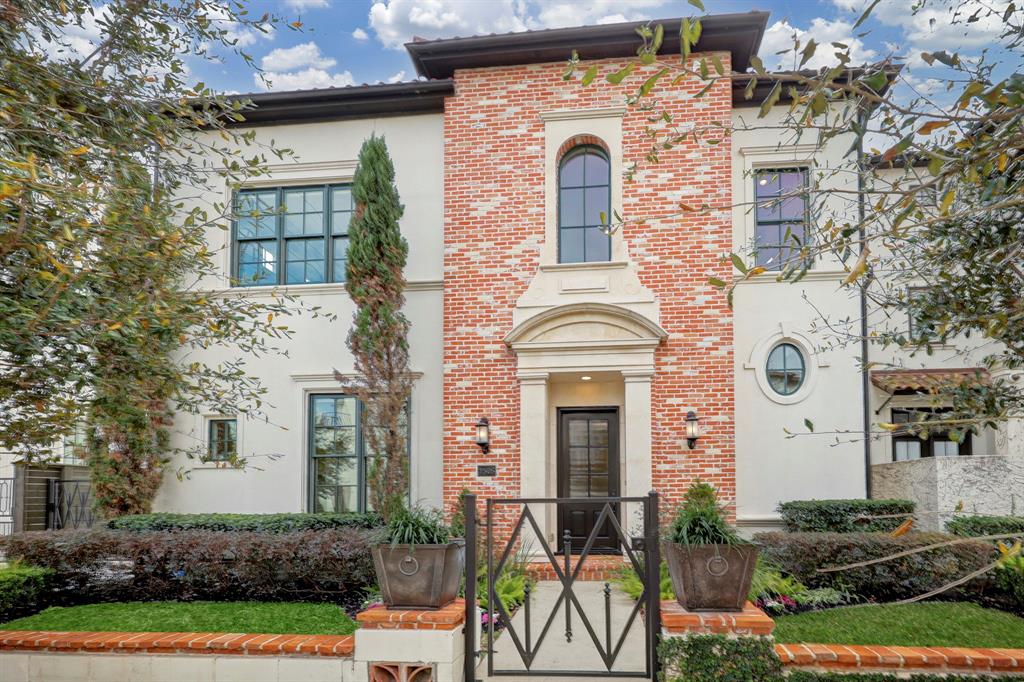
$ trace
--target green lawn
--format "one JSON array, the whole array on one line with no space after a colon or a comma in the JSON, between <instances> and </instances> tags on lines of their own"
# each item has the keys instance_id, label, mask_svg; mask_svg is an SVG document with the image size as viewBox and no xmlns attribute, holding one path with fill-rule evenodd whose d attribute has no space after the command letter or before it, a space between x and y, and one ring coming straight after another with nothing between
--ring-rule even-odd
<instances>
[{"instance_id":1,"label":"green lawn","mask_svg":"<svg viewBox=\"0 0 1024 682\"><path fill-rule=\"evenodd\" d=\"M996 610L983 608L972 603L942 603L933 602L902 605L879 605L844 607L777 617L774 634L777 641L783 643L824 643L923 646L944 646L1024 648L1024 619Z\"/></svg>"},{"instance_id":2,"label":"green lawn","mask_svg":"<svg viewBox=\"0 0 1024 682\"><path fill-rule=\"evenodd\" d=\"M354 633L357 625L339 606L328 604L262 602L166 602L133 602L96 604L68 607L53 607L31 616L0 624L0 630L88 631L215 632L286 634L314 634L341 635Z\"/></svg>"}]
</instances>

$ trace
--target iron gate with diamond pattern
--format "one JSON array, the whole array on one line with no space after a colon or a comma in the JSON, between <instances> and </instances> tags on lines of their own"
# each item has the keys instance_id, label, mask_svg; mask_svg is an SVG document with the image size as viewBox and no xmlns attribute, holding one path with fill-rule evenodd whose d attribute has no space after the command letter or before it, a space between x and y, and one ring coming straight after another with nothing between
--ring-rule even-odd
<instances>
[{"instance_id":1,"label":"iron gate with diamond pattern","mask_svg":"<svg viewBox=\"0 0 1024 682\"><path fill-rule=\"evenodd\" d=\"M487 677L507 676L620 677L657 679L657 635L660 625L659 549L658 542L658 493L652 492L646 497L587 498L588 503L601 506L598 516L580 550L566 531L561 547L552 550L531 507L553 508L557 519L563 507L581 502L576 498L524 498L486 499L484 519L478 519L476 495L465 495L463 512L466 523L466 637L465 681L477 680L477 666L480 656L487 656ZM623 565L634 570L641 579L643 588L620 631L613 634L610 584L604 583L604 614L584 611L578 596L581 573L600 534L613 536L626 560ZM496 594L495 583L517 549L527 539L539 546L541 556L554 576L559 594L536 636L531 627L531 592L526 590L521 631L513 624L513 614L508 612ZM534 664L543 646L559 646L553 626L557 619L564 624L564 639L569 644L574 636L588 637L597 651L601 666L588 669L538 669ZM494 643L496 626L514 647L522 668L502 668L495 665L493 646L477 642L477 560L486 562L486 595L479 595L489 617L481 639ZM614 669L630 631L637 621L644 629L644 664L642 669ZM642 507L643 536L631 537L625 532L620 516L628 504ZM508 537L497 537L496 518L512 522ZM478 529L484 535L478 548Z\"/></svg>"}]
</instances>

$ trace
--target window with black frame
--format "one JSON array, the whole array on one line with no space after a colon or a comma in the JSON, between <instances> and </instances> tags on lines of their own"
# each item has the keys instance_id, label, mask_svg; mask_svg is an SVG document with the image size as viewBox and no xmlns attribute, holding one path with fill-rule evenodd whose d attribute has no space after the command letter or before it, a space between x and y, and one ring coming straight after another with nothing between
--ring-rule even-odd
<instances>
[{"instance_id":1,"label":"window with black frame","mask_svg":"<svg viewBox=\"0 0 1024 682\"><path fill-rule=\"evenodd\" d=\"M310 395L309 419L310 497L309 509L313 512L360 512L373 510L368 480L379 455L372 452L362 433L362 405L356 397L342 394ZM408 405L403 415L402 428L409 443Z\"/></svg>"},{"instance_id":2,"label":"window with black frame","mask_svg":"<svg viewBox=\"0 0 1024 682\"><path fill-rule=\"evenodd\" d=\"M806 192L808 181L808 169L802 168L766 169L754 170L755 199L755 264L769 270L780 270L794 263L800 256L800 250L808 241L808 202Z\"/></svg>"},{"instance_id":3,"label":"window with black frame","mask_svg":"<svg viewBox=\"0 0 1024 682\"><path fill-rule=\"evenodd\" d=\"M228 461L237 454L237 420L233 418L215 418L208 421L208 442L207 461Z\"/></svg>"},{"instance_id":4,"label":"window with black frame","mask_svg":"<svg viewBox=\"0 0 1024 682\"><path fill-rule=\"evenodd\" d=\"M560 163L558 182L558 244L559 262L565 263L610 261L611 257L611 239L608 226L610 218L610 161L604 150L594 145L581 145L567 152Z\"/></svg>"},{"instance_id":5,"label":"window with black frame","mask_svg":"<svg viewBox=\"0 0 1024 682\"><path fill-rule=\"evenodd\" d=\"M235 220L233 226L233 284L237 286L265 286L311 284L344 281L348 244L348 227L354 209L350 186L339 184L304 187L282 187L239 190L235 196Z\"/></svg>"},{"instance_id":6,"label":"window with black frame","mask_svg":"<svg viewBox=\"0 0 1024 682\"><path fill-rule=\"evenodd\" d=\"M927 457L971 456L971 433L965 434L961 442L954 441L949 428L927 428L927 438L920 430L920 426L931 420L940 419L942 414L949 410L926 408L891 409L893 424L898 425L892 436L893 454L893 461L909 461Z\"/></svg>"}]
</instances>

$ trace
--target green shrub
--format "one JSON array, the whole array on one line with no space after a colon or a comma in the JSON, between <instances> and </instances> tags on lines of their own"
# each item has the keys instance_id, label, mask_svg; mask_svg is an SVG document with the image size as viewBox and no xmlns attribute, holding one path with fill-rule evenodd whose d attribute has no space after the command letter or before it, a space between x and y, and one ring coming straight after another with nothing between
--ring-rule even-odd
<instances>
[{"instance_id":1,"label":"green shrub","mask_svg":"<svg viewBox=\"0 0 1024 682\"><path fill-rule=\"evenodd\" d=\"M940 533L910 533L897 537L882 533L776 533L757 534L754 539L760 546L765 559L810 588L831 588L869 600L890 601L918 596L947 584L987 565L995 559L998 550L989 542L971 540L889 560L881 563L836 572L820 573L819 568L835 567L888 556L902 551L958 538ZM945 593L944 598L977 598L986 583L986 578L982 577Z\"/></svg>"},{"instance_id":2,"label":"green shrub","mask_svg":"<svg viewBox=\"0 0 1024 682\"><path fill-rule=\"evenodd\" d=\"M379 531L344 528L290 533L190 531L129 533L105 529L53 532L28 532L0 538L0 547L9 558L53 570L54 605L115 601L209 600L214 601L330 601L351 610L359 607L366 590L377 582L369 547L379 539Z\"/></svg>"},{"instance_id":3,"label":"green shrub","mask_svg":"<svg viewBox=\"0 0 1024 682\"><path fill-rule=\"evenodd\" d=\"M991 680L997 677L996 675L966 675L914 674L907 676L885 673L848 673L803 671L791 671L786 678L786 682L926 682L957 682L969 680ZM998 676L1006 680L1006 676Z\"/></svg>"},{"instance_id":4,"label":"green shrub","mask_svg":"<svg viewBox=\"0 0 1024 682\"><path fill-rule=\"evenodd\" d=\"M154 513L116 517L107 522L108 527L115 530L136 531L177 531L188 530L280 533L345 528L357 528L368 529L379 527L382 523L378 515L370 513L289 513L267 514L234 514L220 513L198 514Z\"/></svg>"},{"instance_id":5,"label":"green shrub","mask_svg":"<svg viewBox=\"0 0 1024 682\"><path fill-rule=\"evenodd\" d=\"M42 568L14 564L0 569L0 623L37 612L46 606L53 575L52 571Z\"/></svg>"},{"instance_id":6,"label":"green shrub","mask_svg":"<svg viewBox=\"0 0 1024 682\"><path fill-rule=\"evenodd\" d=\"M688 489L671 527L669 538L671 542L688 545L738 544L743 542L735 529L727 521L725 511L718 502L716 492L712 486L697 479Z\"/></svg>"},{"instance_id":7,"label":"green shrub","mask_svg":"<svg viewBox=\"0 0 1024 682\"><path fill-rule=\"evenodd\" d=\"M781 663L775 653L772 640L768 638L748 637L731 638L721 635L695 635L686 637L669 637L662 640L658 648L658 656L662 667L661 678L664 682L722 682L779 681L783 680Z\"/></svg>"},{"instance_id":8,"label":"green shrub","mask_svg":"<svg viewBox=\"0 0 1024 682\"><path fill-rule=\"evenodd\" d=\"M967 515L956 517L947 523L947 531L955 535L966 537L973 537L1017 533L1024 537L1024 516L982 516Z\"/></svg>"},{"instance_id":9,"label":"green shrub","mask_svg":"<svg viewBox=\"0 0 1024 682\"><path fill-rule=\"evenodd\" d=\"M840 499L838 500L801 500L781 503L778 508L787 530L791 532L834 532L838 533L859 532L886 532L896 528L915 512L915 503L909 500L887 499ZM891 516L891 518L872 518L881 516Z\"/></svg>"},{"instance_id":10,"label":"green shrub","mask_svg":"<svg viewBox=\"0 0 1024 682\"><path fill-rule=\"evenodd\" d=\"M1014 612L1024 612L1024 556L1018 554L1013 556L1002 559L995 572L995 580L997 588L1010 600Z\"/></svg>"}]
</instances>

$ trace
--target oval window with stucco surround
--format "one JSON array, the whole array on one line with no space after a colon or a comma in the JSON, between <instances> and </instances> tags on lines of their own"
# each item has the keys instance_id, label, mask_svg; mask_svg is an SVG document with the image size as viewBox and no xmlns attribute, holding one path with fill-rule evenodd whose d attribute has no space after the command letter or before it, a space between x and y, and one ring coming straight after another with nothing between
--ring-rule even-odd
<instances>
[{"instance_id":1,"label":"oval window with stucco surround","mask_svg":"<svg viewBox=\"0 0 1024 682\"><path fill-rule=\"evenodd\" d=\"M769 385L778 395L789 396L795 394L803 385L806 374L806 361L800 349L792 343L783 342L776 345L769 353L766 364L766 373Z\"/></svg>"}]
</instances>

